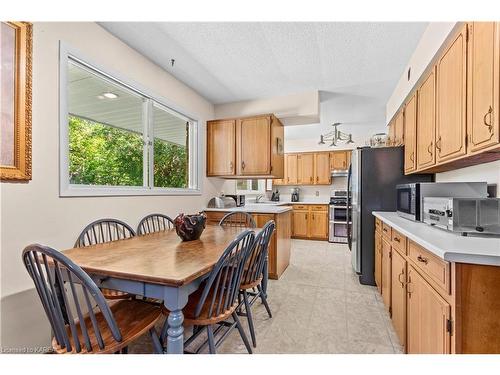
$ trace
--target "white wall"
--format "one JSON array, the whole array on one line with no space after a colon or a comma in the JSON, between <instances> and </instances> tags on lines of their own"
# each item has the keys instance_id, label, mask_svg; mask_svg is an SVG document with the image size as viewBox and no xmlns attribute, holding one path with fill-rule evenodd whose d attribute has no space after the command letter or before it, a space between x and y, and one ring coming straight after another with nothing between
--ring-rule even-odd
<instances>
[{"instance_id":1,"label":"white wall","mask_svg":"<svg viewBox=\"0 0 500 375\"><path fill-rule=\"evenodd\" d=\"M446 44L449 38L453 33L462 24L455 22L434 22L429 24L408 63L401 77L398 82L394 91L386 105L386 122L389 122L413 88L431 62L441 51ZM489 183L496 183L500 189L500 161L498 161L436 174L436 181L441 182L464 181L485 181ZM411 79L407 81L407 70L411 66Z\"/></svg>"},{"instance_id":2,"label":"white wall","mask_svg":"<svg viewBox=\"0 0 500 375\"><path fill-rule=\"evenodd\" d=\"M1 286L2 316L1 345L5 347L42 345L48 343L49 329L33 291L33 285L21 261L21 251L26 245L36 242L48 245L61 250L71 247L82 228L91 221L104 217L114 217L125 221L135 227L140 219L148 213L159 211L174 216L180 212L196 212L206 205L208 199L219 192L222 180L202 178L203 191L201 196L176 196L60 198L58 194L58 146L59 119L58 112L58 62L59 40L63 40L97 63L127 77L200 118L202 141L201 155L205 155L205 120L214 118L214 106L192 90L114 37L95 23L34 23L33 75L33 180L27 184L1 183ZM205 162L201 173L205 177Z\"/></svg>"},{"instance_id":3,"label":"white wall","mask_svg":"<svg viewBox=\"0 0 500 375\"><path fill-rule=\"evenodd\" d=\"M386 122L387 124L399 108L403 101L413 88L424 72L431 61L440 49L445 41L456 26L457 22L431 22L423 34L416 48L404 70L393 92L386 105ZM410 80L407 79L407 74L408 68L411 68Z\"/></svg>"}]
</instances>

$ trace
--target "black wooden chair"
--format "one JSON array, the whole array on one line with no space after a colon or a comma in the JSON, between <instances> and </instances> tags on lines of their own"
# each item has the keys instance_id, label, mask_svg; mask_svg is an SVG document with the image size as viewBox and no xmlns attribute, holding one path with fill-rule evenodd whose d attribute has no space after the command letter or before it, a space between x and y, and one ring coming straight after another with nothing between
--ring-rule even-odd
<instances>
[{"instance_id":1,"label":"black wooden chair","mask_svg":"<svg viewBox=\"0 0 500 375\"><path fill-rule=\"evenodd\" d=\"M92 279L82 269L63 254L49 247L36 244L25 248L22 254L22 258L27 270L33 281L52 329L53 335L52 346L54 351L59 354L68 353L109 353L126 352L126 348L132 342L148 331L152 339L155 352L162 353L162 347L154 326L161 316L161 310L158 306L137 300L119 300L110 307L99 289Z\"/></svg>"},{"instance_id":2,"label":"black wooden chair","mask_svg":"<svg viewBox=\"0 0 500 375\"><path fill-rule=\"evenodd\" d=\"M150 214L142 219L139 224L137 230L137 235L142 235L151 233L156 232L168 230L174 228L174 224L172 219L168 216L163 214Z\"/></svg>"},{"instance_id":3,"label":"black wooden chair","mask_svg":"<svg viewBox=\"0 0 500 375\"><path fill-rule=\"evenodd\" d=\"M245 307L245 314L239 315L246 315L252 340L253 346L256 347L256 341L255 332L252 315L252 306L259 297L265 307L270 318L272 318L272 314L269 306L267 300L266 290L262 286L263 280L267 278L267 268L269 244L273 233L275 229L275 222L272 220L266 223L262 230L256 237L248 259L244 268L243 274L240 287L240 294L243 299ZM257 292L252 291L257 287Z\"/></svg>"},{"instance_id":4,"label":"black wooden chair","mask_svg":"<svg viewBox=\"0 0 500 375\"><path fill-rule=\"evenodd\" d=\"M87 225L83 230L76 241L74 247L85 247L108 242L134 237L136 235L134 230L129 225L122 221L115 219L106 218L97 220ZM102 288L101 290L106 299L124 299L133 297L131 294L110 289Z\"/></svg>"},{"instance_id":5,"label":"black wooden chair","mask_svg":"<svg viewBox=\"0 0 500 375\"><path fill-rule=\"evenodd\" d=\"M219 223L220 226L241 227L252 228L256 228L256 224L254 218L249 213L243 212L230 212L221 219Z\"/></svg>"},{"instance_id":6,"label":"black wooden chair","mask_svg":"<svg viewBox=\"0 0 500 375\"><path fill-rule=\"evenodd\" d=\"M208 278L197 291L190 295L187 305L183 309L185 325L195 326L194 333L185 343L186 348L202 331L205 326L208 338L209 353L214 354L222 339L215 343L214 326L232 317L242 339L250 355L252 350L236 311L238 304L237 300L244 268L255 237L254 232L250 230L246 230L238 235L226 249L212 270ZM161 336L164 343L167 331L167 323L165 323ZM170 313L164 306L163 310L166 315Z\"/></svg>"}]
</instances>

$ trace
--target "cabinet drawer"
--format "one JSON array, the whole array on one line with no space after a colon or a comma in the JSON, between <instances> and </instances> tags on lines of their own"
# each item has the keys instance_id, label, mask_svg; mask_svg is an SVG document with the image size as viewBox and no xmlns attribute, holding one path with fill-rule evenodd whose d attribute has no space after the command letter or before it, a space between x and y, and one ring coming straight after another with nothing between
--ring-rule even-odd
<instances>
[{"instance_id":1,"label":"cabinet drawer","mask_svg":"<svg viewBox=\"0 0 500 375\"><path fill-rule=\"evenodd\" d=\"M381 232L382 230L382 223L380 219L376 217L375 220L375 229L377 232Z\"/></svg>"},{"instance_id":2,"label":"cabinet drawer","mask_svg":"<svg viewBox=\"0 0 500 375\"><path fill-rule=\"evenodd\" d=\"M392 247L396 248L399 252L406 256L407 253L407 238L403 235L394 229L392 229Z\"/></svg>"},{"instance_id":3,"label":"cabinet drawer","mask_svg":"<svg viewBox=\"0 0 500 375\"><path fill-rule=\"evenodd\" d=\"M312 211L328 211L328 206L326 205L310 205L311 212Z\"/></svg>"},{"instance_id":4,"label":"cabinet drawer","mask_svg":"<svg viewBox=\"0 0 500 375\"><path fill-rule=\"evenodd\" d=\"M382 234L384 237L390 241L392 240L391 234L392 232L392 228L388 225L386 223L382 223Z\"/></svg>"},{"instance_id":5,"label":"cabinet drawer","mask_svg":"<svg viewBox=\"0 0 500 375\"><path fill-rule=\"evenodd\" d=\"M293 210L308 210L308 206L307 205L303 205L295 204L293 206Z\"/></svg>"},{"instance_id":6,"label":"cabinet drawer","mask_svg":"<svg viewBox=\"0 0 500 375\"><path fill-rule=\"evenodd\" d=\"M440 288L447 293L450 294L450 264L436 256L409 239L408 252L408 256L417 266L421 270Z\"/></svg>"}]
</instances>

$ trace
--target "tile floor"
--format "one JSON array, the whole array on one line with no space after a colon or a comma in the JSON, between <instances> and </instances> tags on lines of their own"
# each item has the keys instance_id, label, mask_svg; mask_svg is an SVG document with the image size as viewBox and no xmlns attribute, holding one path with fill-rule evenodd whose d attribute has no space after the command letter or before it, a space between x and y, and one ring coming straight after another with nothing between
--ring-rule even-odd
<instances>
[{"instance_id":1,"label":"tile floor","mask_svg":"<svg viewBox=\"0 0 500 375\"><path fill-rule=\"evenodd\" d=\"M268 288L268 299L274 318L269 318L263 305L256 301L253 309L257 343L253 353L401 353L402 349L392 326L387 312L375 287L361 285L352 270L350 262L350 253L346 245L318 241L292 240L291 263L279 281L270 280ZM218 349L218 353L246 353L245 347L237 331L235 329ZM151 352L149 337L144 337L130 347L130 352L135 353ZM243 325L247 329L246 317L242 317ZM250 341L248 329L247 334Z\"/></svg>"}]
</instances>

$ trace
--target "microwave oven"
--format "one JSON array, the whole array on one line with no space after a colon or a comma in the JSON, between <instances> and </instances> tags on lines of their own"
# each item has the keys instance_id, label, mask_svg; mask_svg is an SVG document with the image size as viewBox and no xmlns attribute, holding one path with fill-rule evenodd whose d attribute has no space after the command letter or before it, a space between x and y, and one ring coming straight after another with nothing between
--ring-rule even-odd
<instances>
[{"instance_id":1,"label":"microwave oven","mask_svg":"<svg viewBox=\"0 0 500 375\"><path fill-rule=\"evenodd\" d=\"M471 198L487 198L487 182L449 182L441 183L423 182L421 183L400 184L396 186L397 199L396 200L397 213L402 217L415 221L423 221L423 197L448 197Z\"/></svg>"}]
</instances>

